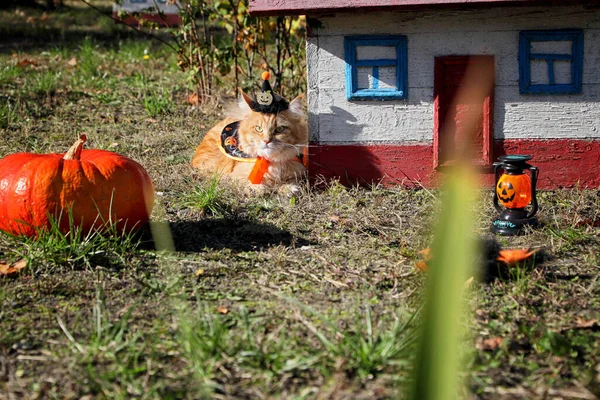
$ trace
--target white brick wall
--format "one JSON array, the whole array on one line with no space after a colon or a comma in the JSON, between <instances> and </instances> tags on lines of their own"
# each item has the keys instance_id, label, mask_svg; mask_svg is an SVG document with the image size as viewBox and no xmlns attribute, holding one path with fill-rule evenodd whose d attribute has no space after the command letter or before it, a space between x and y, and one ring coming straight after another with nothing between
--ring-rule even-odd
<instances>
[{"instance_id":1,"label":"white brick wall","mask_svg":"<svg viewBox=\"0 0 600 400\"><path fill-rule=\"evenodd\" d=\"M438 56L457 55L494 55L496 72L494 128L496 138L524 139L539 138L600 138L600 10L588 10L581 6L562 6L558 7L522 7L456 11L450 10L419 12L386 12L366 14L340 14L318 19L323 24L307 42L309 119L312 137L326 143L369 142L431 142L433 138L433 96L434 58ZM523 95L519 93L518 56L519 32L523 30L558 29L579 28L584 30L584 58L582 95ZM408 100L368 101L346 101L345 85L344 36L371 35L406 35L408 44Z\"/></svg>"}]
</instances>

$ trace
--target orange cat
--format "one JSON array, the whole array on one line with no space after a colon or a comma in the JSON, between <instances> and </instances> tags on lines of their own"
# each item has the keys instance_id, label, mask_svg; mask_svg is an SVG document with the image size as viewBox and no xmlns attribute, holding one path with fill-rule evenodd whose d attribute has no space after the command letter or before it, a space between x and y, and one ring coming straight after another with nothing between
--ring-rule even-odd
<instances>
[{"instance_id":1,"label":"orange cat","mask_svg":"<svg viewBox=\"0 0 600 400\"><path fill-rule=\"evenodd\" d=\"M192 159L192 166L212 174L216 172L234 178L238 178L257 188L266 187L284 186L286 191L293 193L298 190L296 183L306 172L302 157L308 142L308 127L302 111L301 95L289 103L281 97L273 94L268 83L268 74L263 74L263 91L254 99L242 93L243 100L251 109L240 121L229 117L219 123L207 132ZM254 177L250 177L252 172Z\"/></svg>"}]
</instances>

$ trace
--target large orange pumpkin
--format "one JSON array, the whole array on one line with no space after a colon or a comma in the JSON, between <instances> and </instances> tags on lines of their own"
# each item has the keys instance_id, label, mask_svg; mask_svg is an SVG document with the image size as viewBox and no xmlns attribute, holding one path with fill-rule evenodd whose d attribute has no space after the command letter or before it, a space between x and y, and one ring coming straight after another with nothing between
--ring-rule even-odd
<instances>
[{"instance_id":1,"label":"large orange pumpkin","mask_svg":"<svg viewBox=\"0 0 600 400\"><path fill-rule=\"evenodd\" d=\"M508 208L524 208L531 202L531 178L526 174L503 174L498 181L496 188L496 194L501 204Z\"/></svg>"},{"instance_id":2,"label":"large orange pumpkin","mask_svg":"<svg viewBox=\"0 0 600 400\"><path fill-rule=\"evenodd\" d=\"M141 165L130 159L116 153L102 150L82 150L86 139L85 134L80 137L66 154L43 154L21 153L10 155L0 160L0 229L16 235L35 236L36 230L50 226L50 217L59 220L60 231L66 234L69 230L69 214L72 214L74 224L81 227L84 233L103 226L105 222L115 222L119 232L139 227L147 222L151 213L154 200L154 188L150 177Z\"/></svg>"}]
</instances>

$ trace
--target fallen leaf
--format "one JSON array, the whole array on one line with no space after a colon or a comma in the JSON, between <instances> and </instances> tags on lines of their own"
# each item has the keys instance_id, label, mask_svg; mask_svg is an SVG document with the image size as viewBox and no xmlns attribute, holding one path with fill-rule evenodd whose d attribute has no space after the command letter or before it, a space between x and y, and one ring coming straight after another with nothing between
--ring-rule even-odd
<instances>
[{"instance_id":1,"label":"fallen leaf","mask_svg":"<svg viewBox=\"0 0 600 400\"><path fill-rule=\"evenodd\" d=\"M504 263L508 265L513 265L517 263L525 260L531 257L538 250L516 249L509 249L505 250L500 250L499 255L496 260Z\"/></svg>"},{"instance_id":2,"label":"fallen leaf","mask_svg":"<svg viewBox=\"0 0 600 400\"><path fill-rule=\"evenodd\" d=\"M35 23L35 18L32 16L31 16L27 18L26 21L27 23L31 23L31 24Z\"/></svg>"},{"instance_id":3,"label":"fallen leaf","mask_svg":"<svg viewBox=\"0 0 600 400\"><path fill-rule=\"evenodd\" d=\"M204 274L204 269L200 268L201 269L196 270L195 275L197 277L199 277Z\"/></svg>"},{"instance_id":4,"label":"fallen leaf","mask_svg":"<svg viewBox=\"0 0 600 400\"><path fill-rule=\"evenodd\" d=\"M338 222L340 219L341 218L337 215L331 215L329 218L330 221L333 222Z\"/></svg>"},{"instance_id":5,"label":"fallen leaf","mask_svg":"<svg viewBox=\"0 0 600 400\"><path fill-rule=\"evenodd\" d=\"M585 219L580 221L575 224L575 226L580 227L585 226L600 227L600 218L595 218L597 219Z\"/></svg>"},{"instance_id":6,"label":"fallen leaf","mask_svg":"<svg viewBox=\"0 0 600 400\"><path fill-rule=\"evenodd\" d=\"M25 268L27 264L27 260L23 259L22 259L17 262L13 264L0 263L0 275L9 275L14 274Z\"/></svg>"},{"instance_id":7,"label":"fallen leaf","mask_svg":"<svg viewBox=\"0 0 600 400\"><path fill-rule=\"evenodd\" d=\"M198 106L199 104L199 98L197 93L191 93L187 98L187 103L192 105L194 106Z\"/></svg>"},{"instance_id":8,"label":"fallen leaf","mask_svg":"<svg viewBox=\"0 0 600 400\"><path fill-rule=\"evenodd\" d=\"M432 259L431 248L428 247L418 252L418 254L421 254L426 261L430 260Z\"/></svg>"},{"instance_id":9,"label":"fallen leaf","mask_svg":"<svg viewBox=\"0 0 600 400\"><path fill-rule=\"evenodd\" d=\"M11 268L10 265L11 264L1 263L0 264L0 274L4 275L8 274L8 270Z\"/></svg>"},{"instance_id":10,"label":"fallen leaf","mask_svg":"<svg viewBox=\"0 0 600 400\"><path fill-rule=\"evenodd\" d=\"M74 57L70 59L67 63L68 65L73 67L77 65L77 61L76 57Z\"/></svg>"},{"instance_id":11,"label":"fallen leaf","mask_svg":"<svg viewBox=\"0 0 600 400\"><path fill-rule=\"evenodd\" d=\"M19 62L18 62L16 66L20 68L24 68L28 66L37 66L37 65L33 60L29 59L24 59Z\"/></svg>"},{"instance_id":12,"label":"fallen leaf","mask_svg":"<svg viewBox=\"0 0 600 400\"><path fill-rule=\"evenodd\" d=\"M416 267L420 270L424 272L426 272L428 271L428 267L426 262L421 260L416 263Z\"/></svg>"},{"instance_id":13,"label":"fallen leaf","mask_svg":"<svg viewBox=\"0 0 600 400\"><path fill-rule=\"evenodd\" d=\"M229 309L225 307L219 306L221 307L217 307L217 312L223 314L227 314L229 313Z\"/></svg>"},{"instance_id":14,"label":"fallen leaf","mask_svg":"<svg viewBox=\"0 0 600 400\"><path fill-rule=\"evenodd\" d=\"M584 329L595 328L600 327L599 322L597 319L587 320L583 318L579 317L577 319L576 328Z\"/></svg>"},{"instance_id":15,"label":"fallen leaf","mask_svg":"<svg viewBox=\"0 0 600 400\"><path fill-rule=\"evenodd\" d=\"M416 267L420 270L426 272L428 271L428 267L427 262L431 260L432 259L431 248L426 248L418 252L419 256L420 254L422 259L416 263Z\"/></svg>"},{"instance_id":16,"label":"fallen leaf","mask_svg":"<svg viewBox=\"0 0 600 400\"><path fill-rule=\"evenodd\" d=\"M499 337L493 337L491 338L483 339L479 341L476 345L477 350L482 350L487 351L494 350L498 348L502 345L503 341L503 338Z\"/></svg>"},{"instance_id":17,"label":"fallen leaf","mask_svg":"<svg viewBox=\"0 0 600 400\"><path fill-rule=\"evenodd\" d=\"M46 21L48 18L48 16L46 12L42 12L44 13L40 16L40 21Z\"/></svg>"}]
</instances>

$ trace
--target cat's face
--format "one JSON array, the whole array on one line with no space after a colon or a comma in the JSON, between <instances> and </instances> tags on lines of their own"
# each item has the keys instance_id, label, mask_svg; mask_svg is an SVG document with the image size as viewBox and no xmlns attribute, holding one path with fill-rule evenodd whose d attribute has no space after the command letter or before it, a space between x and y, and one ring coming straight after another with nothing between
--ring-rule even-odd
<instances>
[{"instance_id":1,"label":"cat's face","mask_svg":"<svg viewBox=\"0 0 600 400\"><path fill-rule=\"evenodd\" d=\"M240 143L246 153L252 156L261 156L273 161L286 161L295 158L301 153L308 141L308 134L306 122L302 115L300 98L296 98L290 105L288 110L274 114L255 112L251 111L240 124L239 135Z\"/></svg>"}]
</instances>

